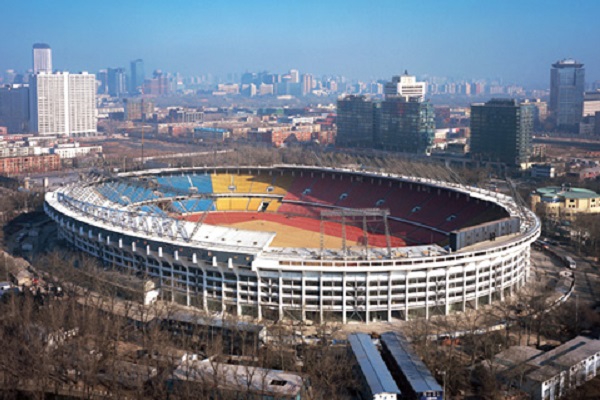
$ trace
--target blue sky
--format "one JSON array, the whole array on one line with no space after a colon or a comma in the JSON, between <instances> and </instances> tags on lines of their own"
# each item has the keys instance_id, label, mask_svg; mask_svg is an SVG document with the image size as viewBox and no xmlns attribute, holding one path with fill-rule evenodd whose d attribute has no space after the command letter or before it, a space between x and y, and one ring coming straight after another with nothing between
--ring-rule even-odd
<instances>
[{"instance_id":1,"label":"blue sky","mask_svg":"<svg viewBox=\"0 0 600 400\"><path fill-rule=\"evenodd\" d=\"M54 68L74 71L85 70L94 72L101 68L127 66L131 59L144 58L147 72L155 69L192 74L211 73L221 75L248 70L265 70L280 72L293 68L318 74L338 74L360 79L385 78L405 70L420 75L449 76L459 78L500 78L507 82L548 86L550 63L571 56L586 64L587 81L600 79L600 52L598 46L600 27L596 20L600 13L600 0L573 1L543 0L432 0L355 1L233 0L144 1L140 0L100 1L23 0L0 2L0 70L30 68L32 43L43 42L52 45Z\"/></svg>"}]
</instances>

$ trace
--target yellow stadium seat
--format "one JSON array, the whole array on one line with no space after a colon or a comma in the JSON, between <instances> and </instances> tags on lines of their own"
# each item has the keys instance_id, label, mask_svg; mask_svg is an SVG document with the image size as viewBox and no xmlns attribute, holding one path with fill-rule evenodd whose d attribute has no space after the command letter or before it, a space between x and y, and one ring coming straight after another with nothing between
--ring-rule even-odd
<instances>
[{"instance_id":1,"label":"yellow stadium seat","mask_svg":"<svg viewBox=\"0 0 600 400\"><path fill-rule=\"evenodd\" d=\"M251 198L249 201L247 209L249 211L258 211L261 204L262 204L263 200L262 198Z\"/></svg>"},{"instance_id":2,"label":"yellow stadium seat","mask_svg":"<svg viewBox=\"0 0 600 400\"><path fill-rule=\"evenodd\" d=\"M295 178L290 175L285 174L283 175L278 175L275 177L273 185L274 189L273 194L279 194L283 195L287 194L288 191L294 179Z\"/></svg>"},{"instance_id":3,"label":"yellow stadium seat","mask_svg":"<svg viewBox=\"0 0 600 400\"><path fill-rule=\"evenodd\" d=\"M212 179L213 191L215 193L230 193L229 187L232 186L232 176L228 174L219 174L215 175L212 175Z\"/></svg>"},{"instance_id":4,"label":"yellow stadium seat","mask_svg":"<svg viewBox=\"0 0 600 400\"><path fill-rule=\"evenodd\" d=\"M231 198L230 201L230 210L233 211L246 211L248 204L249 198Z\"/></svg>"},{"instance_id":5,"label":"yellow stadium seat","mask_svg":"<svg viewBox=\"0 0 600 400\"><path fill-rule=\"evenodd\" d=\"M269 193L267 189L272 185L273 177L269 175L264 174L262 175L257 175L252 178L252 193Z\"/></svg>"},{"instance_id":6,"label":"yellow stadium seat","mask_svg":"<svg viewBox=\"0 0 600 400\"><path fill-rule=\"evenodd\" d=\"M281 201L277 200L271 200L268 206L266 211L272 212L276 212L281 205L282 204Z\"/></svg>"},{"instance_id":7,"label":"yellow stadium seat","mask_svg":"<svg viewBox=\"0 0 600 400\"><path fill-rule=\"evenodd\" d=\"M236 188L235 192L242 193L250 193L252 190L253 180L253 176L249 175L234 175L233 180L233 184Z\"/></svg>"}]
</instances>

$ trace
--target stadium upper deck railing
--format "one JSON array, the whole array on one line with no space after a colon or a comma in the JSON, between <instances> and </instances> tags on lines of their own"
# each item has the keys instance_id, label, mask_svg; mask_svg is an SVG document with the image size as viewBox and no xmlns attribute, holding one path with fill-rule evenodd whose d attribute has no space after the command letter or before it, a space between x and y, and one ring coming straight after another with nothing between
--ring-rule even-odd
<instances>
[{"instance_id":1,"label":"stadium upper deck railing","mask_svg":"<svg viewBox=\"0 0 600 400\"><path fill-rule=\"evenodd\" d=\"M94 220L99 220L108 224L133 233L143 233L150 236L156 236L178 242L185 246L196 245L215 245L215 243L193 240L191 233L195 224L180 220L164 214L154 214L125 208L121 205L102 199L99 194L76 185L72 185L59 190L56 194L56 200L73 212L77 212ZM270 167L215 167L148 170L141 172L120 173L119 177L139 176L151 174L206 170L233 170L237 169L268 170L276 168L285 169L299 169L333 173L359 173L364 176L378 178L390 178L409 182L420 183L442 188L450 188L481 199L487 201L491 201L504 207L510 215L519 217L521 221L521 235L507 240L503 245L510 245L517 244L522 241L531 241L539 236L540 222L533 212L523 207L519 207L510 196L480 188L468 186L451 182L446 182L428 178L412 177L396 174L366 171L359 169L318 167L286 164L282 165L277 164ZM286 256L288 263L294 263L294 252L287 252L283 249L268 249L264 247L250 247L243 249L247 253L255 253L264 252L265 255ZM403 257L425 257L420 253L403 252ZM489 247L499 247L497 242L490 246L480 246L477 251L484 251ZM355 257L344 255L345 261L351 262ZM303 253L297 259L305 259L307 254ZM357 255L355 259L361 259L363 255ZM310 260L305 263L310 264Z\"/></svg>"}]
</instances>

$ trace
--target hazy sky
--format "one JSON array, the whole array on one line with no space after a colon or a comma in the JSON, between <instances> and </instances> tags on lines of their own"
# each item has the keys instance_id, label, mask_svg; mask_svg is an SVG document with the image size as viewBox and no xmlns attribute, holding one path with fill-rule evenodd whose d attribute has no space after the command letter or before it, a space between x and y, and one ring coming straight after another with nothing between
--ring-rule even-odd
<instances>
[{"instance_id":1,"label":"hazy sky","mask_svg":"<svg viewBox=\"0 0 600 400\"><path fill-rule=\"evenodd\" d=\"M600 80L600 24L596 22L600 13L600 0L368 0L362 1L342 0L300 1L212 0L114 1L9 0L0 2L0 70L11 68L23 70L31 67L31 45L36 42L46 42L52 47L54 68L75 71L86 70L92 72L108 67L128 66L131 59L144 58L147 74L154 69L191 74L212 73L224 76L230 72L268 70L274 72L283 72L293 68L318 74L338 74L360 79L387 78L408 69L413 74L473 78L501 78L506 82L527 83L548 86L550 64L558 59L573 57L586 64L586 81Z\"/></svg>"}]
</instances>

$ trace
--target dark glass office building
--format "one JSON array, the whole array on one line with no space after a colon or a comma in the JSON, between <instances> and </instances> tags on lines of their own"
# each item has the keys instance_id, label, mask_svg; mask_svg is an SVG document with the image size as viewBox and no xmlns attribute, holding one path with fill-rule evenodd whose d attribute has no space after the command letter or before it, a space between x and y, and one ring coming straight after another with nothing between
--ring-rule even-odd
<instances>
[{"instance_id":1,"label":"dark glass office building","mask_svg":"<svg viewBox=\"0 0 600 400\"><path fill-rule=\"evenodd\" d=\"M354 147L371 148L373 145L373 140L377 126L377 117L376 115L379 104L364 96L357 96L351 95L338 99L337 105L337 128L336 145L343 147Z\"/></svg>"},{"instance_id":2,"label":"dark glass office building","mask_svg":"<svg viewBox=\"0 0 600 400\"><path fill-rule=\"evenodd\" d=\"M381 103L380 118L380 128L376 131L375 142L375 146L382 149L410 153L427 153L430 151L435 133L435 119L434 106L427 101L424 101L414 98L407 100L401 97L391 97Z\"/></svg>"},{"instance_id":3,"label":"dark glass office building","mask_svg":"<svg viewBox=\"0 0 600 400\"><path fill-rule=\"evenodd\" d=\"M577 132L582 118L584 96L585 74L585 70L582 64L570 59L566 59L552 64L551 74L550 101L549 107L555 121L557 130L573 132Z\"/></svg>"},{"instance_id":4,"label":"dark glass office building","mask_svg":"<svg viewBox=\"0 0 600 400\"><path fill-rule=\"evenodd\" d=\"M471 105L471 157L482 160L502 162L511 166L519 166L529 161L533 126L534 106L530 104L519 104L515 99L493 99L483 104Z\"/></svg>"}]
</instances>

